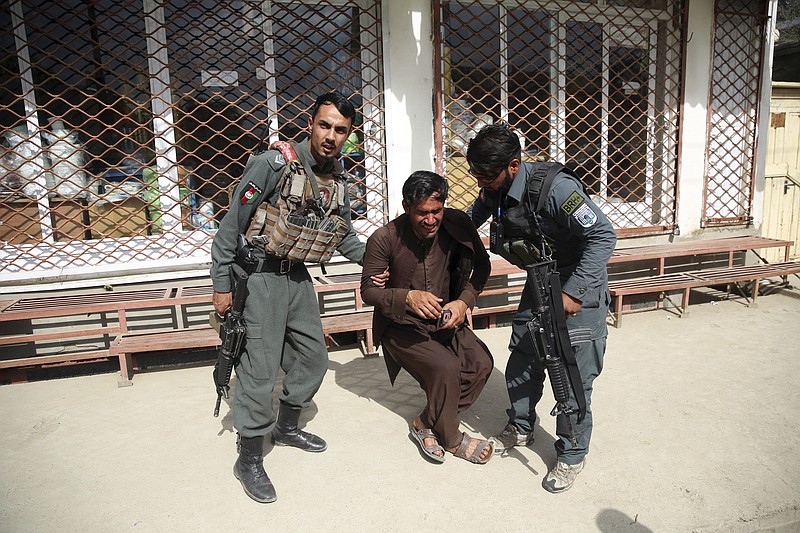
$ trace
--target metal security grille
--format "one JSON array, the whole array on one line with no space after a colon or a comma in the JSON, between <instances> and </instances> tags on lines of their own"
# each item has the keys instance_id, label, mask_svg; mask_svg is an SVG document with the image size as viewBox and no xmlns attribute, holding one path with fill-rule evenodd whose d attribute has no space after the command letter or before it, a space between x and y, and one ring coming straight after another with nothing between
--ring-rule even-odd
<instances>
[{"instance_id":1,"label":"metal security grille","mask_svg":"<svg viewBox=\"0 0 800 533\"><path fill-rule=\"evenodd\" d=\"M350 186L354 225L363 236L385 221L385 190L381 23L379 0L353 0L328 2L249 0L12 0L0 6L0 121L3 125L0 182L0 275L21 275L49 270L97 275L124 268L189 266L208 261L211 239L228 206L227 186L239 178L252 150L276 140L302 140L312 104L323 93L336 89L352 99L358 111L356 127L341 156L352 177Z\"/></svg>"},{"instance_id":2,"label":"metal security grille","mask_svg":"<svg viewBox=\"0 0 800 533\"><path fill-rule=\"evenodd\" d=\"M760 96L761 76L764 54L765 28L768 21L766 1L732 0L718 0L715 4L712 81L708 115L707 165L705 178L703 222L704 226L746 224L752 220L751 212L755 171L755 153L757 145L758 105Z\"/></svg>"},{"instance_id":3,"label":"metal security grille","mask_svg":"<svg viewBox=\"0 0 800 533\"><path fill-rule=\"evenodd\" d=\"M465 154L468 142L483 125L503 120L516 130L523 144L524 158L546 158L562 161L575 170L622 235L671 230L675 223L677 158L684 5L678 0L614 0L599 2L551 2L541 1L455 2L437 1L435 9L441 82L438 99L442 133L436 138L439 171L445 172L452 185L456 207L465 208L477 195L476 181L468 175Z\"/></svg>"}]
</instances>

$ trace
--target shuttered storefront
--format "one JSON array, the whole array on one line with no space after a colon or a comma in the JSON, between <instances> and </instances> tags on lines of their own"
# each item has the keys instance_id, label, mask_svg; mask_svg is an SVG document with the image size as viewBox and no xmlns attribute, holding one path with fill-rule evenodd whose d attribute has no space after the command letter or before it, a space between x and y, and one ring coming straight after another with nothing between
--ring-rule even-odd
<instances>
[{"instance_id":1,"label":"shuttered storefront","mask_svg":"<svg viewBox=\"0 0 800 533\"><path fill-rule=\"evenodd\" d=\"M21 274L44 271L105 273L126 268L190 267L208 261L211 238L228 205L227 186L240 177L248 156L255 148L279 139L299 140L305 133L310 108L316 96L335 89L352 98L359 112L356 131L346 145L342 159L353 177L351 192L356 229L364 236L385 221L385 144L380 6L378 0L353 0L340 2L179 0L12 1L3 3L0 13L2 71L0 90L3 155L0 170L0 274Z\"/></svg>"}]
</instances>

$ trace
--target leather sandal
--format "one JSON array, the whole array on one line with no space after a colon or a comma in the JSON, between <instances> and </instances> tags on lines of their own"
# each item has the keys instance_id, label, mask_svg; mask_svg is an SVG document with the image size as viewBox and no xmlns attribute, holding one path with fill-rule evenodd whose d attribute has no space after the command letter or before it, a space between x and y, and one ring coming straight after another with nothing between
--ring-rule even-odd
<instances>
[{"instance_id":1,"label":"leather sandal","mask_svg":"<svg viewBox=\"0 0 800 533\"><path fill-rule=\"evenodd\" d=\"M452 452L454 456L464 459L476 464L485 464L490 460L494 452L494 445L488 440L483 440L471 437L466 433L462 433L462 440L455 452ZM473 454L468 455L468 450L472 441L478 441L478 443L472 453ZM485 459L481 459L482 452L488 448L490 449L490 453Z\"/></svg>"},{"instance_id":2,"label":"leather sandal","mask_svg":"<svg viewBox=\"0 0 800 533\"><path fill-rule=\"evenodd\" d=\"M432 430L427 428L417 429L412 425L410 434L413 439L418 443L421 450L426 456L436 462L441 463L445 461L444 449L441 445L437 444L425 446L424 439L431 438L436 440L436 437ZM436 454L437 451L441 452L441 456Z\"/></svg>"}]
</instances>

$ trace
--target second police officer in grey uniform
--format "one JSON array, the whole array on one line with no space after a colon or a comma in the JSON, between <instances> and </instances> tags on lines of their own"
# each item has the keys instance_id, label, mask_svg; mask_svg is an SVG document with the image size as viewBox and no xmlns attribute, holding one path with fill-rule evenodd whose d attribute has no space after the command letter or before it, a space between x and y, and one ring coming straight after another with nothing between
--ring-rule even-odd
<instances>
[{"instance_id":1,"label":"second police officer in grey uniform","mask_svg":"<svg viewBox=\"0 0 800 533\"><path fill-rule=\"evenodd\" d=\"M578 424L577 414L557 416L556 464L543 480L543 487L554 494L568 490L584 466L592 431L591 396L594 380L602 371L607 335L606 316L610 301L606 267L617 241L611 223L587 195L580 182L565 168L552 179L545 179L543 170L549 166L522 162L519 137L505 124L495 124L483 128L469 143L467 158L471 173L481 188L480 195L469 210L474 224L479 227L491 217L504 224L505 257L519 266L531 262L531 258L517 258L510 250L525 250L524 246L508 246L511 239L534 241L530 248L537 249L540 240L533 228L539 227L556 263L562 288L562 299L568 327L585 326L591 329L592 342L575 347L575 355L585 393L587 408L585 418ZM536 417L535 408L543 393L546 366L537 360L527 326L533 315L530 291L525 287L513 323L509 346L510 354L505 375L510 404L508 423L502 432L493 438L498 453L515 446L531 444Z\"/></svg>"},{"instance_id":2,"label":"second police officer in grey uniform","mask_svg":"<svg viewBox=\"0 0 800 533\"><path fill-rule=\"evenodd\" d=\"M346 174L337 158L352 128L355 110L352 104L339 93L329 93L317 98L309 122L309 140L299 143L278 143L280 150L269 150L251 158L231 199L230 208L213 240L211 276L214 290L213 305L220 317L232 306L232 296L228 268L234 261L241 262L240 235L245 234L251 248L245 270L249 272L248 293L243 313L247 331L244 351L235 367L237 378L233 403L234 425L238 433L239 457L234 466L234 474L252 499L264 503L276 501L276 492L262 465L263 439L269 434L276 445L291 446L312 452L323 452L328 446L322 438L297 428L301 410L309 404L322 383L328 363L318 303L312 281L304 262L324 262L334 248L351 261L362 263L365 245L357 237L350 222L350 206L346 188ZM314 234L322 222L336 225L335 236L316 249L306 246L310 241L297 238ZM272 407L274 389L280 369L284 371L278 416ZM290 221L303 221L302 233L297 235L285 230L299 227ZM287 166L297 170L287 173Z\"/></svg>"}]
</instances>

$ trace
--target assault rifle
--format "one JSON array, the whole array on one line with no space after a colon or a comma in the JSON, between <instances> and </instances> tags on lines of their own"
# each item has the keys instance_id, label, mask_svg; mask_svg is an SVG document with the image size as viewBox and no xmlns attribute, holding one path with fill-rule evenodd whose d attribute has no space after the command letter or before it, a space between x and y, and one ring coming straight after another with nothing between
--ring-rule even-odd
<instances>
[{"instance_id":1,"label":"assault rifle","mask_svg":"<svg viewBox=\"0 0 800 533\"><path fill-rule=\"evenodd\" d=\"M591 330L587 327L567 329L561 293L561 284L554 259L526 266L528 286L533 300L533 318L527 325L537 359L545 364L556 402L550 416L565 415L571 441L577 447L574 431L569 416L577 411L568 404L571 389L577 403L578 423L582 422L586 414L586 401L582 382L572 346L591 341Z\"/></svg>"},{"instance_id":2,"label":"assault rifle","mask_svg":"<svg viewBox=\"0 0 800 533\"><path fill-rule=\"evenodd\" d=\"M226 312L220 323L219 334L222 342L218 354L218 358L214 368L213 375L217 396L214 412L214 417L218 417L222 398L229 399L229 384L235 362L241 354L246 333L246 328L243 313L245 301L248 294L247 287L248 275L240 265L233 263L230 267L231 288L233 296L232 305Z\"/></svg>"}]
</instances>

